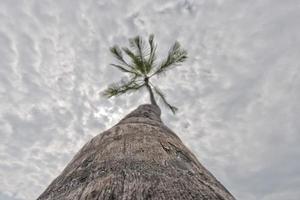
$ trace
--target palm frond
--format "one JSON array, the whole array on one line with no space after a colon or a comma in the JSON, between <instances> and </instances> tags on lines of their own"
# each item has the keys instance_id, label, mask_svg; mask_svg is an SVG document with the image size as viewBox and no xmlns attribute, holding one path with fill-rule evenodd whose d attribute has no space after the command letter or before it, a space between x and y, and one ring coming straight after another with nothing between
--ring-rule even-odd
<instances>
[{"instance_id":1,"label":"palm frond","mask_svg":"<svg viewBox=\"0 0 300 200\"><path fill-rule=\"evenodd\" d=\"M160 90L156 87L154 87L154 90L162 100L165 105L173 112L174 115L178 109L177 107L173 106L167 102L167 101L164 94L163 94L161 90Z\"/></svg>"},{"instance_id":2,"label":"palm frond","mask_svg":"<svg viewBox=\"0 0 300 200\"><path fill-rule=\"evenodd\" d=\"M149 42L150 50L149 56L146 63L147 63L146 66L146 70L148 74L151 70L152 70L154 66L153 66L156 59L156 54L155 56L156 50L156 44L154 42L154 36L152 33L149 37L148 42Z\"/></svg>"},{"instance_id":3,"label":"palm frond","mask_svg":"<svg viewBox=\"0 0 300 200\"><path fill-rule=\"evenodd\" d=\"M129 39L129 42L132 49L136 51L137 55L141 58L145 57L144 56L144 54L145 46L143 40L140 36L136 36L136 37Z\"/></svg>"},{"instance_id":4,"label":"palm frond","mask_svg":"<svg viewBox=\"0 0 300 200\"><path fill-rule=\"evenodd\" d=\"M161 64L158 68L153 74L153 75L158 74L164 73L165 72L169 69L180 64L186 60L187 58L187 51L181 48L180 44L177 42L175 42L171 49L170 49L167 57Z\"/></svg>"},{"instance_id":5,"label":"palm frond","mask_svg":"<svg viewBox=\"0 0 300 200\"><path fill-rule=\"evenodd\" d=\"M147 70L146 71L145 62L145 58L147 53L147 49L143 40L140 36L137 36L129 40L129 42L131 47L135 52L135 56L138 57L141 63L139 66L141 67L141 72L142 70L144 75L145 74Z\"/></svg>"},{"instance_id":6,"label":"palm frond","mask_svg":"<svg viewBox=\"0 0 300 200\"><path fill-rule=\"evenodd\" d=\"M138 83L137 84L136 79L135 77L128 81L123 80L119 83L115 83L110 85L102 94L107 97L109 98L111 97L120 95L131 91L135 91L139 89L144 86L144 83Z\"/></svg>"},{"instance_id":7,"label":"palm frond","mask_svg":"<svg viewBox=\"0 0 300 200\"><path fill-rule=\"evenodd\" d=\"M111 46L110 50L113 55L117 60L118 61L123 64L127 65L125 66L129 66L129 65L125 60L123 57L123 55L121 49L116 45L112 47Z\"/></svg>"},{"instance_id":8,"label":"palm frond","mask_svg":"<svg viewBox=\"0 0 300 200\"><path fill-rule=\"evenodd\" d=\"M121 65L115 64L109 64L112 66L120 70L120 71L136 75L139 75L137 71L136 73L136 71L132 69L128 69L127 67Z\"/></svg>"},{"instance_id":9,"label":"palm frond","mask_svg":"<svg viewBox=\"0 0 300 200\"><path fill-rule=\"evenodd\" d=\"M133 65L133 68L140 72L140 73L145 74L144 64L140 57L133 52L128 48L127 47L123 47L122 49L132 61Z\"/></svg>"}]
</instances>

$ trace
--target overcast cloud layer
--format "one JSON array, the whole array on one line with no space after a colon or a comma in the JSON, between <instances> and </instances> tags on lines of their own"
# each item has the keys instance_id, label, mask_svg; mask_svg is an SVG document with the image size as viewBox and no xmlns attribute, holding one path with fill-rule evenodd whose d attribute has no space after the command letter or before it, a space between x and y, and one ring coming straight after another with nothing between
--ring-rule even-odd
<instances>
[{"instance_id":1,"label":"overcast cloud layer","mask_svg":"<svg viewBox=\"0 0 300 200\"><path fill-rule=\"evenodd\" d=\"M197 156L200 161L240 200L299 200L300 196L300 125L299 121L300 109L300 0L253 0L249 1L235 0L133 0L129 1L115 0L0 0L0 193L0 200L22 200L35 199L62 170L84 143L97 134L112 126L139 104L147 102L148 97L146 91L108 100L98 95L110 83L119 79L123 75L107 65L114 60L109 53L109 47L115 44L127 45L127 38L137 35L147 36L154 32L162 56L176 39L189 51L189 60L182 66L175 69L157 81L169 99L181 110L174 116L164 108L162 117L165 123L177 133L183 141Z\"/></svg>"}]
</instances>

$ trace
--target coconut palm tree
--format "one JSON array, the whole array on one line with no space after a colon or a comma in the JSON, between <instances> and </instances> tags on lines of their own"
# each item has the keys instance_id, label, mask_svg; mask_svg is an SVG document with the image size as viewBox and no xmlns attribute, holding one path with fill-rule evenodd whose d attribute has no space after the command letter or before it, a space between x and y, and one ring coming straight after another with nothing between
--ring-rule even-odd
<instances>
[{"instance_id":1,"label":"coconut palm tree","mask_svg":"<svg viewBox=\"0 0 300 200\"><path fill-rule=\"evenodd\" d=\"M161 61L162 62L157 63L157 57L156 52L157 46L154 41L154 34L150 35L148 41L148 45L139 35L129 40L129 47L120 47L116 45L110 48L111 52L116 59L118 64L111 64L111 66L115 67L123 72L127 74L126 78L121 80L119 83L115 83L111 85L105 90L103 94L108 98L119 95L139 90L145 87L149 92L151 104L158 106L157 105L154 94L155 93L159 96L164 104L174 113L178 110L176 107L171 105L166 99L164 94L158 87L153 85L150 81L153 76L158 76L164 73L173 67L179 65L184 62L187 58L187 51L181 48L180 44L176 41L170 49L166 58Z\"/></svg>"},{"instance_id":2,"label":"coconut palm tree","mask_svg":"<svg viewBox=\"0 0 300 200\"><path fill-rule=\"evenodd\" d=\"M122 94L131 91L135 91L144 87L148 89L150 96L151 104L141 105L122 119L119 123L90 140L73 158L62 172L47 188L38 198L38 200L96 200L100 199L111 200L137 199L154 200L166 200L171 199L176 200L187 199L210 200L236 200L219 181L199 162L194 154L185 146L177 135L163 123L160 117L161 112L156 103L152 90L162 98L164 103L175 113L175 107L170 105L159 90L150 83L151 77L165 72L173 66L182 63L186 58L186 51L182 50L177 42L172 46L166 59L159 64L155 64L155 54L156 46L153 41L153 34L149 38L149 50L139 36L130 40L130 49L126 48L112 47L111 51L120 63L111 65L129 74L129 81L116 84L108 88L104 93L109 97ZM124 59L123 51L128 57ZM126 61L130 58L131 62Z\"/></svg>"}]
</instances>

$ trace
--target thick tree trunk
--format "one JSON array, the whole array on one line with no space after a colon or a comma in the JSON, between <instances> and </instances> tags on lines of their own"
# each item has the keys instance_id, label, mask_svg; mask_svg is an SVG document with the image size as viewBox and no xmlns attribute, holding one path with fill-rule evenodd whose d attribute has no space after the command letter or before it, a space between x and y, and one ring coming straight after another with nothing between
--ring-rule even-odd
<instances>
[{"instance_id":1,"label":"thick tree trunk","mask_svg":"<svg viewBox=\"0 0 300 200\"><path fill-rule=\"evenodd\" d=\"M147 199L170 199L181 200L188 199L211 200L234 200L234 197L199 163L197 159L183 144L176 134L162 123L160 117L160 110L158 106L148 105L142 105L128 115L116 125L110 129L95 137L82 148L67 166L61 174L50 185L37 200L81 200L85 199L116 200L127 200L134 199L138 200Z\"/></svg>"}]
</instances>

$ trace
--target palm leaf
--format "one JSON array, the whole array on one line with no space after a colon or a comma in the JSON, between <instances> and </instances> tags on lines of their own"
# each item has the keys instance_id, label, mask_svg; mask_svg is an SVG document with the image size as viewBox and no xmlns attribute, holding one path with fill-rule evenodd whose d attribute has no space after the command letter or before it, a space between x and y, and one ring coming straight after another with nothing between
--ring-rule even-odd
<instances>
[{"instance_id":1,"label":"palm leaf","mask_svg":"<svg viewBox=\"0 0 300 200\"><path fill-rule=\"evenodd\" d=\"M127 64L124 59L122 53L121 49L117 46L114 46L110 48L110 50L113 55L118 61L122 62L122 63L127 65Z\"/></svg>"},{"instance_id":2,"label":"palm leaf","mask_svg":"<svg viewBox=\"0 0 300 200\"><path fill-rule=\"evenodd\" d=\"M144 57L144 52L145 48L144 50L145 46L143 40L140 36L137 36L131 39L129 39L130 47L131 45L132 49L134 49L139 57L142 58Z\"/></svg>"},{"instance_id":3,"label":"palm leaf","mask_svg":"<svg viewBox=\"0 0 300 200\"><path fill-rule=\"evenodd\" d=\"M130 81L126 81L122 80L120 83L116 83L112 84L103 92L103 96L105 96L109 98L111 97L120 95L128 92L137 90L144 86L144 83L140 84L137 83L136 78L137 77L133 77Z\"/></svg>"},{"instance_id":4,"label":"palm leaf","mask_svg":"<svg viewBox=\"0 0 300 200\"><path fill-rule=\"evenodd\" d=\"M125 47L123 48L122 49L132 61L133 65L133 68L140 72L140 73L145 74L144 64L140 57L134 53L128 48Z\"/></svg>"},{"instance_id":5,"label":"palm leaf","mask_svg":"<svg viewBox=\"0 0 300 200\"><path fill-rule=\"evenodd\" d=\"M148 74L153 68L154 63L156 59L156 54L155 56L156 48L156 44L154 42L154 36L152 33L149 37L148 42L149 42L150 50L149 56L147 60L147 63L146 68Z\"/></svg>"},{"instance_id":6,"label":"palm leaf","mask_svg":"<svg viewBox=\"0 0 300 200\"><path fill-rule=\"evenodd\" d=\"M167 101L164 94L163 94L161 90L160 90L156 87L154 87L154 90L162 100L165 105L173 112L174 115L178 109L177 107L173 106L167 102Z\"/></svg>"},{"instance_id":7,"label":"palm leaf","mask_svg":"<svg viewBox=\"0 0 300 200\"><path fill-rule=\"evenodd\" d=\"M110 50L113 55L117 60L117 61L126 66L132 69L133 68L130 64L129 65L126 61L123 56L122 51L116 44L115 46L111 47Z\"/></svg>"},{"instance_id":8,"label":"palm leaf","mask_svg":"<svg viewBox=\"0 0 300 200\"><path fill-rule=\"evenodd\" d=\"M169 69L180 64L186 60L187 58L187 51L181 48L180 44L177 42L175 42L171 49L169 51L168 55L166 59L162 61L161 65L158 68L151 76L155 75L156 74L160 74L165 72Z\"/></svg>"},{"instance_id":9,"label":"palm leaf","mask_svg":"<svg viewBox=\"0 0 300 200\"><path fill-rule=\"evenodd\" d=\"M129 73L132 74L137 75L139 74L135 71L131 69L129 69L124 66L116 64L109 64L112 66L118 69L123 72Z\"/></svg>"},{"instance_id":10,"label":"palm leaf","mask_svg":"<svg viewBox=\"0 0 300 200\"><path fill-rule=\"evenodd\" d=\"M147 72L144 62L145 64L146 48L146 47L143 40L140 36L137 36L129 40L129 42L131 47L135 52L135 56L139 59L140 63L140 65L137 65L141 68L140 71L144 74L146 74L146 70Z\"/></svg>"}]
</instances>

